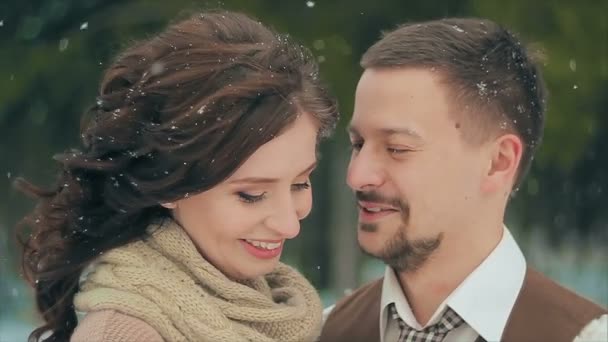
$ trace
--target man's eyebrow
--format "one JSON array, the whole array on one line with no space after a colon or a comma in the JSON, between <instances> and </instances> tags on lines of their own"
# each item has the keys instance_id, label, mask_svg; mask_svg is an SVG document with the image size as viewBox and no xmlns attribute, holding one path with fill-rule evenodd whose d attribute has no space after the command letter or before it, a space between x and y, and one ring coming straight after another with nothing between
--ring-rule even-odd
<instances>
[{"instance_id":1,"label":"man's eyebrow","mask_svg":"<svg viewBox=\"0 0 608 342\"><path fill-rule=\"evenodd\" d=\"M361 136L359 132L356 127L353 126L349 124L346 129L348 134L357 136Z\"/></svg>"},{"instance_id":2,"label":"man's eyebrow","mask_svg":"<svg viewBox=\"0 0 608 342\"><path fill-rule=\"evenodd\" d=\"M409 128L382 128L378 130L385 135L404 135L412 137L419 140L422 140L422 137L415 131Z\"/></svg>"},{"instance_id":3,"label":"man's eyebrow","mask_svg":"<svg viewBox=\"0 0 608 342\"><path fill-rule=\"evenodd\" d=\"M415 131L409 128L403 127L397 128L383 128L373 129L377 132L382 135L388 136L393 135L405 135L414 138L418 140L423 140L421 136ZM361 135L356 127L350 125L346 128L348 133L355 136L360 137Z\"/></svg>"}]
</instances>

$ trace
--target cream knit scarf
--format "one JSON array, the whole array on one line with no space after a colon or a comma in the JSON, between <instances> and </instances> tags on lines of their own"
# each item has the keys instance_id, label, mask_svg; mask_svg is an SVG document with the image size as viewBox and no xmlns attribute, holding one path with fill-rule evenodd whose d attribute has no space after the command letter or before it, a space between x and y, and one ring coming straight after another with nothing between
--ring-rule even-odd
<instances>
[{"instance_id":1,"label":"cream knit scarf","mask_svg":"<svg viewBox=\"0 0 608 342\"><path fill-rule=\"evenodd\" d=\"M173 221L167 220L148 239L117 248L102 255L94 269L82 284L74 300L76 310L85 312L110 309L141 319L157 330L166 341L228 341L259 341L264 342L313 341L319 336L322 317L322 306L316 291L304 277L287 265L280 263L273 272L265 276L243 282L230 280L201 256L184 230Z\"/></svg>"}]
</instances>

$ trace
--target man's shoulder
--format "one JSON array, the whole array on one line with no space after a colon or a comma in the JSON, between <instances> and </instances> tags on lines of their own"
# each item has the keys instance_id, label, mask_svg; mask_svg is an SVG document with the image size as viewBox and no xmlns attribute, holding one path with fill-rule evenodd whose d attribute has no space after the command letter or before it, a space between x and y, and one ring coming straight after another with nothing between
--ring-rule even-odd
<instances>
[{"instance_id":1,"label":"man's shoulder","mask_svg":"<svg viewBox=\"0 0 608 342\"><path fill-rule=\"evenodd\" d=\"M539 301L546 305L558 305L562 308L579 307L582 309L594 309L598 312L605 314L606 310L595 303L572 290L562 285L540 272L532 268L528 268L522 291L526 291L530 293L529 298L533 298Z\"/></svg>"},{"instance_id":2,"label":"man's shoulder","mask_svg":"<svg viewBox=\"0 0 608 342\"><path fill-rule=\"evenodd\" d=\"M338 310L342 310L352 305L357 305L361 303L360 298L368 298L371 300L380 300L383 278L378 278L367 283L354 290L350 293L338 300L335 304L330 306L325 309L323 313L324 321L328 318L331 313Z\"/></svg>"},{"instance_id":3,"label":"man's shoulder","mask_svg":"<svg viewBox=\"0 0 608 342\"><path fill-rule=\"evenodd\" d=\"M504 341L535 341L539 340L564 341L571 341L578 335L584 333L583 336L597 333L596 324L589 324L593 320L606 313L606 309L560 284L532 268L527 269L524 283L510 315L503 336Z\"/></svg>"},{"instance_id":4,"label":"man's shoulder","mask_svg":"<svg viewBox=\"0 0 608 342\"><path fill-rule=\"evenodd\" d=\"M323 331L321 337L321 341L373 341L379 337L379 323L380 307L382 292L382 278L371 281L356 289L351 293L338 300L336 304L324 310L324 320Z\"/></svg>"},{"instance_id":5,"label":"man's shoulder","mask_svg":"<svg viewBox=\"0 0 608 342\"><path fill-rule=\"evenodd\" d=\"M335 306L344 305L357 299L357 298L370 296L370 295L374 296L378 296L378 300L381 294L383 279L385 278L378 278L367 283L354 290L338 301Z\"/></svg>"}]
</instances>

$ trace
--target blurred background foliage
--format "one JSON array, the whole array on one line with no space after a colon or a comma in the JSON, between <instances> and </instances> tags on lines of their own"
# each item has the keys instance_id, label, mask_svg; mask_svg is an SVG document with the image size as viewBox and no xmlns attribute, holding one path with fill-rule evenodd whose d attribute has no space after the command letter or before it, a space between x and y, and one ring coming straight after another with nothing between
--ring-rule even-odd
<instances>
[{"instance_id":1,"label":"blurred background foliage","mask_svg":"<svg viewBox=\"0 0 608 342\"><path fill-rule=\"evenodd\" d=\"M289 243L284 259L304 272L322 292L327 305L349 289L381 273L382 265L360 255L356 243L356 221L352 196L343 179L350 152L344 128L352 112L354 90L361 71L358 62L361 55L379 36L381 31L393 28L400 23L452 16L486 17L508 26L542 53L545 77L550 93L545 137L530 174L510 204L506 221L520 243L530 263L553 278L604 305L608 304L608 254L605 247L608 241L608 155L605 151L608 132L608 1L535 1L441 0L419 1L388 0L378 1L344 0L290 1L268 0L215 1L105 0L5 0L0 3L0 304L0 341L8 341L24 332L36 320L29 290L20 282L16 245L13 235L13 224L32 207L32 203L10 186L16 176L24 176L41 184L50 184L57 170L51 155L78 144L80 114L94 101L101 74L116 53L135 40L151 36L169 24L198 10L221 8L245 12L280 31L288 33L313 50L321 66L322 75L341 103L342 120L334 138L322 145L320 166L314 177L315 204L312 215L306 220L300 237Z\"/></svg>"}]
</instances>

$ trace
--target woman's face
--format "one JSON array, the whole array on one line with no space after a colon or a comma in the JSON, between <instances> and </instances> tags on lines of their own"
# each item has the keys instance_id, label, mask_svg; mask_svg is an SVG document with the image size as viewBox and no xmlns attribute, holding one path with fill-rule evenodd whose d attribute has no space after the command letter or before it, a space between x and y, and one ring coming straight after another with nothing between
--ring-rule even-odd
<instances>
[{"instance_id":1,"label":"woman's face","mask_svg":"<svg viewBox=\"0 0 608 342\"><path fill-rule=\"evenodd\" d=\"M283 133L259 148L231 177L209 190L174 202L173 216L184 228L205 258L226 275L234 279L244 279L253 278L271 272L278 263L285 240L296 237L300 230L300 221L311 212L312 198L310 175L316 165L316 146L318 126L310 115L304 114L297 118L293 125Z\"/></svg>"}]
</instances>

